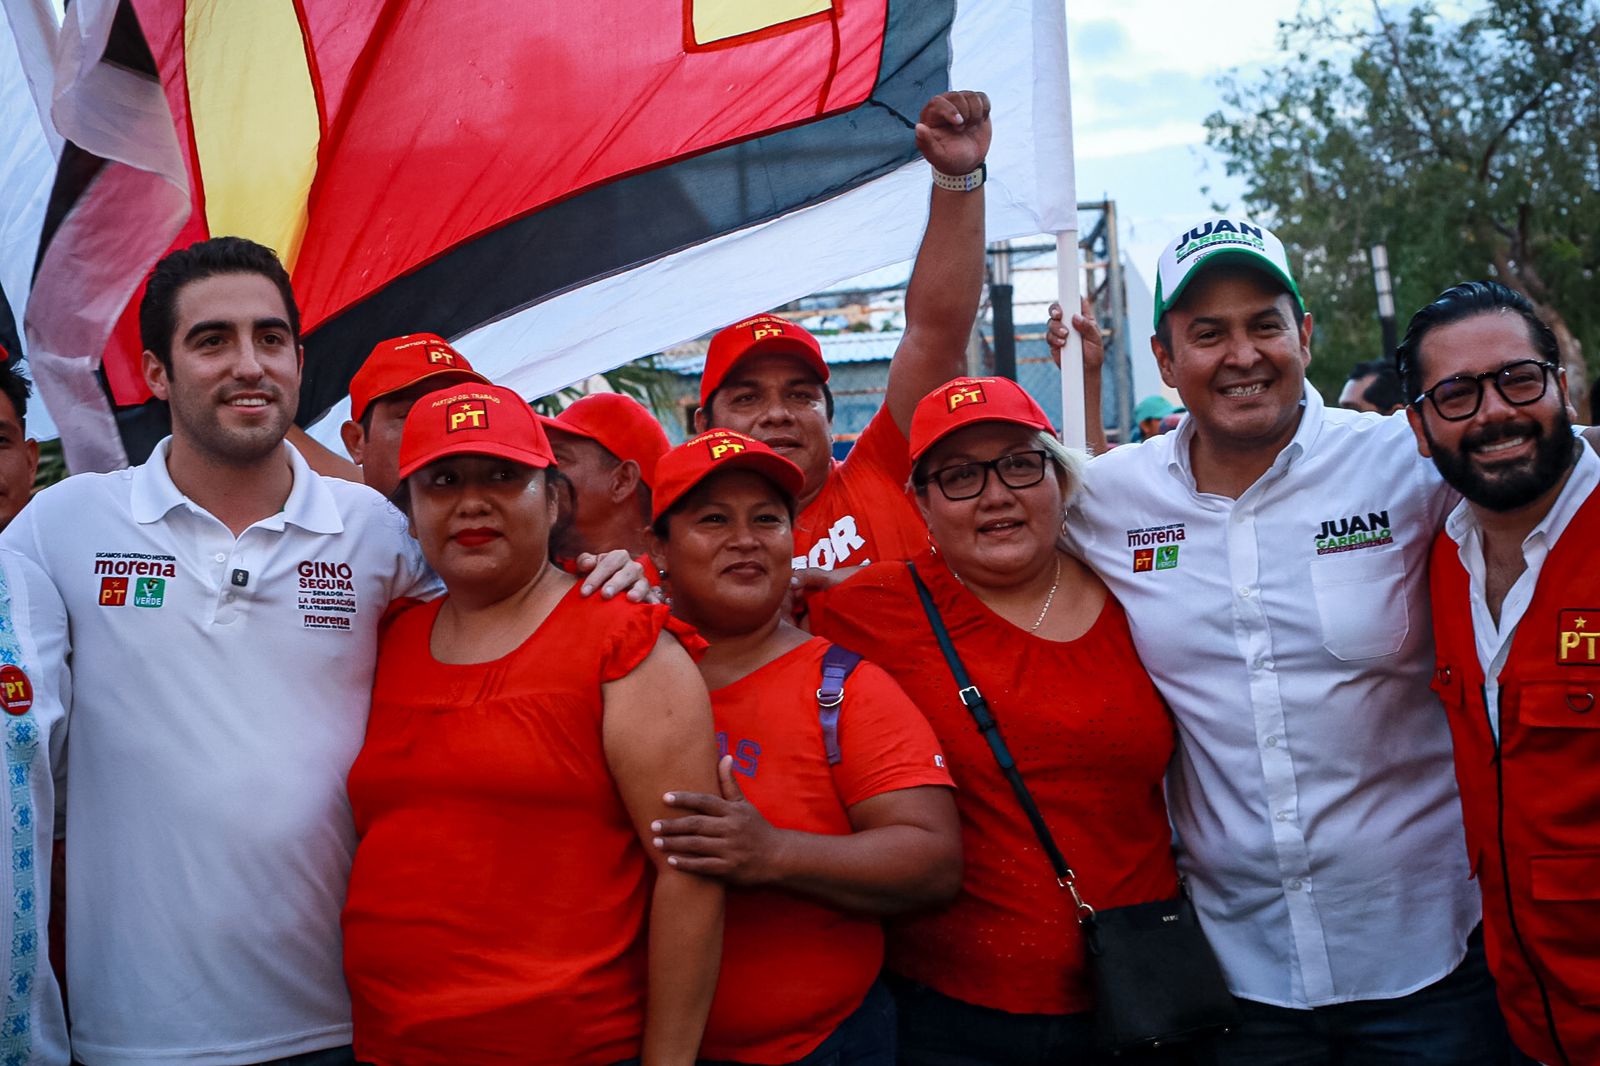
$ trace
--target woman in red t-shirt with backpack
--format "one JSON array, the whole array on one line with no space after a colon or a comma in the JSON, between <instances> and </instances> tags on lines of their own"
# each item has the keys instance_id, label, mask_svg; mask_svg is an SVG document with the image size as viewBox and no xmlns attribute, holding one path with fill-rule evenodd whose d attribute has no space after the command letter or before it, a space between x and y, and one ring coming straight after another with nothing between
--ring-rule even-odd
<instances>
[{"instance_id":1,"label":"woman in red t-shirt with backpack","mask_svg":"<svg viewBox=\"0 0 1600 1066\"><path fill-rule=\"evenodd\" d=\"M722 913L722 886L668 866L652 846L651 823L674 813L661 802L666 790L716 788L711 721L705 688L690 658L669 633L666 607L582 597L573 578L548 563L548 537L556 511L549 444L529 406L509 389L471 383L422 399L405 420L400 456L401 492L413 532L448 592L438 600L394 611L382 635L368 733L348 779L358 839L343 922L356 1056L378 1066L675 1064L694 1062L715 981Z\"/></svg>"},{"instance_id":2,"label":"woman in red t-shirt with backpack","mask_svg":"<svg viewBox=\"0 0 1600 1066\"><path fill-rule=\"evenodd\" d=\"M675 614L694 626L710 646L699 664L709 690L721 750L720 789L704 793L676 792L667 800L680 814L656 824L656 843L670 866L720 879L729 886L722 970L701 1053L703 1062L763 1064L815 1063L894 1066L895 1034L892 1001L877 981L884 952L879 916L940 904L952 897L960 880L959 830L943 756L925 719L883 671L793 627L782 609L792 567L795 495L804 479L798 467L748 436L714 429L669 452L658 463L654 493L656 562L668 580Z\"/></svg>"}]
</instances>

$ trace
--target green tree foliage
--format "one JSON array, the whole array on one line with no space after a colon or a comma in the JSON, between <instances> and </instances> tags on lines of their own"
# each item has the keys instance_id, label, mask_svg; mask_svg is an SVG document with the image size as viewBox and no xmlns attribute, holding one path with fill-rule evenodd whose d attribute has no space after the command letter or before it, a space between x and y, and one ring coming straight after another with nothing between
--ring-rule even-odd
<instances>
[{"instance_id":1,"label":"green tree foliage","mask_svg":"<svg viewBox=\"0 0 1600 1066\"><path fill-rule=\"evenodd\" d=\"M1600 9L1594 0L1490 0L1466 16L1447 17L1427 2L1405 10L1307 3L1279 28L1283 62L1261 72L1229 74L1223 81L1224 107L1208 119L1208 141L1246 183L1246 201L1289 245L1317 328L1311 379L1327 395L1334 395L1352 363L1379 355L1381 342L1368 249L1379 242L1388 245L1401 333L1411 312L1457 281L1496 277L1529 296L1558 335L1575 397L1582 403L1585 383L1583 352L1600 355Z\"/></svg>"}]
</instances>

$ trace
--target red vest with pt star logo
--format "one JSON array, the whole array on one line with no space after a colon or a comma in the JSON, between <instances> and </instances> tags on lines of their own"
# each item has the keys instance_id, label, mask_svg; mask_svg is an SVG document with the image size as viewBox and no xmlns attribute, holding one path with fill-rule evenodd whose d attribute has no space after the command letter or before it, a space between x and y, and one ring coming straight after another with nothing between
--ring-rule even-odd
<instances>
[{"instance_id":1,"label":"red vest with pt star logo","mask_svg":"<svg viewBox=\"0 0 1600 1066\"><path fill-rule=\"evenodd\" d=\"M1600 493L1589 496L1549 553L1499 678L1498 744L1487 716L1485 679L1474 640L1469 581L1454 541L1442 533L1433 546L1431 580L1437 663L1433 685L1448 711L1470 856L1482 890L1487 955L1513 1039L1523 1052L1550 1066L1600 1063L1600 568L1593 560L1593 545L1600 542Z\"/></svg>"}]
</instances>

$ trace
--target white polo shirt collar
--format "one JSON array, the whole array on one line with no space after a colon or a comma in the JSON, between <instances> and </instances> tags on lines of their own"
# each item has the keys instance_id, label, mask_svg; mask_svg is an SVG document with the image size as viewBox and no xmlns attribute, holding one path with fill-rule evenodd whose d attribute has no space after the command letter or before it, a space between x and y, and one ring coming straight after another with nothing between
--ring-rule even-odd
<instances>
[{"instance_id":1,"label":"white polo shirt collar","mask_svg":"<svg viewBox=\"0 0 1600 1066\"><path fill-rule=\"evenodd\" d=\"M1282 475L1301 457L1311 452L1322 430L1324 404L1320 395L1304 380L1302 386L1303 393L1300 405L1299 423L1291 440L1277 455L1263 478ZM1168 465L1169 472L1196 495L1200 494L1192 471L1191 450L1196 431L1194 418L1184 418L1175 431L1171 456Z\"/></svg>"},{"instance_id":2,"label":"white polo shirt collar","mask_svg":"<svg viewBox=\"0 0 1600 1066\"><path fill-rule=\"evenodd\" d=\"M286 451L292 474L292 489L281 511L256 523L254 527L281 531L289 523L315 534L336 534L343 531L344 524L332 495L322 478L313 473L297 449L285 441L279 446ZM185 506L197 513L210 514L182 493L172 480L167 464L172 440L170 434L158 444L147 462L133 469L130 502L131 515L138 524L147 525L160 521L175 507Z\"/></svg>"}]
</instances>

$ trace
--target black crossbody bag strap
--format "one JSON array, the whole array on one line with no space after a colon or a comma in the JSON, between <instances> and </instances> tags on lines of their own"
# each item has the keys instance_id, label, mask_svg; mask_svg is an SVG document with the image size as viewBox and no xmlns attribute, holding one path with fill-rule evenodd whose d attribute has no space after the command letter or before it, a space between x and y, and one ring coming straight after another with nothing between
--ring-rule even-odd
<instances>
[{"instance_id":1,"label":"black crossbody bag strap","mask_svg":"<svg viewBox=\"0 0 1600 1066\"><path fill-rule=\"evenodd\" d=\"M911 562L907 566L923 608L948 667L958 686L960 700L972 716L979 732L987 742L1001 771L1008 781L1032 828L1050 861L1059 885L1070 892L1078 908L1080 920L1093 915L1093 911L1080 897L1075 885L1075 875L1057 845L1023 778L1000 732L998 724L981 692L973 683L956 650L930 592Z\"/></svg>"}]
</instances>

